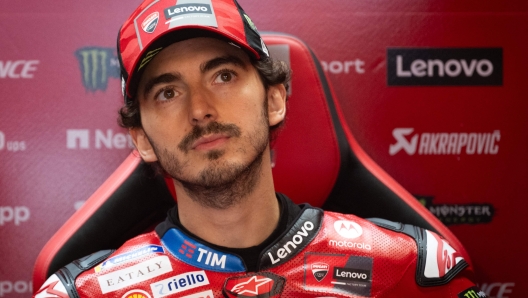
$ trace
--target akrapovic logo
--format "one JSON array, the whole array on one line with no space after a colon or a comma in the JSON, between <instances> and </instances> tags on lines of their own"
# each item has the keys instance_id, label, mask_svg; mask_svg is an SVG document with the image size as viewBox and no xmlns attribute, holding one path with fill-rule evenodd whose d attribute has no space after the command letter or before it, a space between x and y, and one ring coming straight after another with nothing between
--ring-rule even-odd
<instances>
[{"instance_id":1,"label":"akrapovic logo","mask_svg":"<svg viewBox=\"0 0 528 298\"><path fill-rule=\"evenodd\" d=\"M401 48L389 48L387 51L387 81L389 86L401 86L405 85L422 86L460 86L483 85L499 86L503 84L503 57L502 48L409 48L405 49Z\"/></svg>"},{"instance_id":2,"label":"akrapovic logo","mask_svg":"<svg viewBox=\"0 0 528 298\"><path fill-rule=\"evenodd\" d=\"M389 155L395 155L402 150L409 155L419 154L420 155L459 155L463 154L472 155L494 155L498 154L501 135L499 129L492 132L430 132L414 133L414 128L395 128L392 133L396 143L389 145Z\"/></svg>"},{"instance_id":3,"label":"akrapovic logo","mask_svg":"<svg viewBox=\"0 0 528 298\"><path fill-rule=\"evenodd\" d=\"M178 16L184 14L196 13L207 14L212 14L211 6L207 4L195 3L189 3L187 4L182 4L173 6L166 9L165 9L164 13L167 20Z\"/></svg>"}]
</instances>

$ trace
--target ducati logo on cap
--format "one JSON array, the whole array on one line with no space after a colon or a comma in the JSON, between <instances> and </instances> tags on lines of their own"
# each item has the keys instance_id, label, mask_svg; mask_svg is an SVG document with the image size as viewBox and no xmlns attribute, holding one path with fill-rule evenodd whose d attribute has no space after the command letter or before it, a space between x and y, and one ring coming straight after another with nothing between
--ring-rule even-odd
<instances>
[{"instance_id":1,"label":"ducati logo on cap","mask_svg":"<svg viewBox=\"0 0 528 298\"><path fill-rule=\"evenodd\" d=\"M311 265L311 270L313 275L318 282L319 282L325 278L327 274L329 269L329 265L325 263L319 262L318 262Z\"/></svg>"},{"instance_id":2,"label":"ducati logo on cap","mask_svg":"<svg viewBox=\"0 0 528 298\"><path fill-rule=\"evenodd\" d=\"M145 18L141 25L143 30L148 33L152 33L155 30L159 20L159 14L157 11L150 14L150 15Z\"/></svg>"}]
</instances>

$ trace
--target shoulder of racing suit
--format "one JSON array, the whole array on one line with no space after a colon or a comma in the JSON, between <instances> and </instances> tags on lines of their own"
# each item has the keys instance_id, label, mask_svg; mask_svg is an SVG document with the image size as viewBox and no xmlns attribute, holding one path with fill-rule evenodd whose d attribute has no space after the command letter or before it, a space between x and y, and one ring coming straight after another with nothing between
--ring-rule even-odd
<instances>
[{"instance_id":1,"label":"shoulder of racing suit","mask_svg":"<svg viewBox=\"0 0 528 298\"><path fill-rule=\"evenodd\" d=\"M47 280L35 297L69 297L85 297L88 288L114 295L129 290L129 286L117 288L118 278L105 284L98 281L102 273L109 277L125 268L143 268L153 270L151 282L143 291L170 291L163 283L167 273L172 272L174 278L195 273L197 280L203 275L207 284L218 286L225 292L229 284L252 279L276 279L280 289L274 289L279 293L309 294L315 291L356 294L368 297L375 292L384 291L397 284L407 267L417 265L410 274L415 274L417 286L425 287L440 286L448 283L468 265L445 240L434 233L421 228L380 219L365 220L356 216L324 211L305 205L297 217L276 240L260 253L259 272L251 273L246 272L244 263L237 255L212 249L207 243L192 237L173 227L164 228L162 233L151 232L131 239L116 251L101 251L67 265ZM346 285L337 291L334 282L349 283L354 274L364 278L352 282L363 286L354 288ZM390 280L379 281L380 272L373 276L375 270L381 270L380 264L387 263L390 267L383 266L383 275L392 276ZM285 274L292 266L297 266L295 275ZM414 284L412 275L406 280ZM410 284L406 287L417 287Z\"/></svg>"},{"instance_id":2,"label":"shoulder of racing suit","mask_svg":"<svg viewBox=\"0 0 528 298\"><path fill-rule=\"evenodd\" d=\"M79 298L75 285L75 278L83 272L92 268L112 254L116 250L103 250L77 260L76 260L57 271L56 273L49 277L43 285L35 295L35 298L51 297L48 295L57 295L54 297L64 297Z\"/></svg>"},{"instance_id":3,"label":"shoulder of racing suit","mask_svg":"<svg viewBox=\"0 0 528 298\"><path fill-rule=\"evenodd\" d=\"M454 277L469 265L458 252L444 239L434 232L415 226L391 221L378 218L369 218L368 220L380 227L408 235L416 241L418 257L416 272L416 282L421 286L426 287L443 285L449 283Z\"/></svg>"}]
</instances>

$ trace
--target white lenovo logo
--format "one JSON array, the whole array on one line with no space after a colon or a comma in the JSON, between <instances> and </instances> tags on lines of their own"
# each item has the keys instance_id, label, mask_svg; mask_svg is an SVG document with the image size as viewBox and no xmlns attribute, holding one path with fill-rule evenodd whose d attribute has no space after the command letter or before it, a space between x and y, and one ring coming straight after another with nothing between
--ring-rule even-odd
<instances>
[{"instance_id":1,"label":"white lenovo logo","mask_svg":"<svg viewBox=\"0 0 528 298\"><path fill-rule=\"evenodd\" d=\"M334 228L337 233L341 236L345 238L351 239L356 238L362 235L363 231L361 226L358 224L352 221L343 220L339 220L335 222L334 223Z\"/></svg>"},{"instance_id":2,"label":"white lenovo logo","mask_svg":"<svg viewBox=\"0 0 528 298\"><path fill-rule=\"evenodd\" d=\"M403 58L400 54L396 56L397 70L397 77L409 77L413 76L418 77L433 77L436 75L440 77L446 75L450 77L455 77L459 76L463 73L467 77L472 77L476 73L482 77L487 77L491 75L494 69L492 62L486 59L477 60L472 58L469 62L465 59L455 60L457 59L450 59L445 62L438 59L428 59L427 61L420 59L413 60L410 65L410 69L406 71L403 67Z\"/></svg>"},{"instance_id":3,"label":"white lenovo logo","mask_svg":"<svg viewBox=\"0 0 528 298\"><path fill-rule=\"evenodd\" d=\"M277 252L268 252L268 255L272 264L275 264L284 259L291 253L296 251L298 246L302 244L305 239L310 236L310 231L314 230L315 226L311 221L307 221L301 226L301 230L296 232L293 236L290 241L288 241L280 248L275 251ZM276 254L276 257L274 259L274 255L272 253Z\"/></svg>"}]
</instances>

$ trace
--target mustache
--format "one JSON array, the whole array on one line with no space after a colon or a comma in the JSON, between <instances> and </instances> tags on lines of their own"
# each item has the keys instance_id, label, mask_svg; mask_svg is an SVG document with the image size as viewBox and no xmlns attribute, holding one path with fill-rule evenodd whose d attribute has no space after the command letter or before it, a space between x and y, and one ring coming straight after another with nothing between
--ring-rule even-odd
<instances>
[{"instance_id":1,"label":"mustache","mask_svg":"<svg viewBox=\"0 0 528 298\"><path fill-rule=\"evenodd\" d=\"M223 133L230 137L238 137L241 135L241 131L239 127L234 124L224 124L217 122L211 122L205 126L194 126L192 130L182 139L178 146L179 149L186 153L190 150L193 143L199 138L209 134L218 134Z\"/></svg>"}]
</instances>

